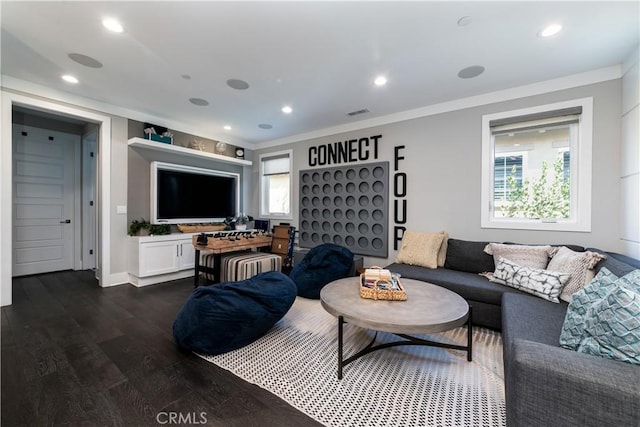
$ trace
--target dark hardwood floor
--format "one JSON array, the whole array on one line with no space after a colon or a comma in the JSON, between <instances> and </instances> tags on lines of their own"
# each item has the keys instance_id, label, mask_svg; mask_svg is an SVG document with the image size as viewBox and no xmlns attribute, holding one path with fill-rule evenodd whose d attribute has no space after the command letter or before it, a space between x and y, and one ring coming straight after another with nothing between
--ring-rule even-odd
<instances>
[{"instance_id":1,"label":"dark hardwood floor","mask_svg":"<svg viewBox=\"0 0 640 427\"><path fill-rule=\"evenodd\" d=\"M144 426L177 425L248 426L320 426L316 422L275 396L188 352L180 351L173 342L172 323L178 311L193 289L192 278L140 288L126 285L100 289L91 271L77 272L68 271L13 279L13 305L1 309L1 426Z\"/></svg>"}]
</instances>

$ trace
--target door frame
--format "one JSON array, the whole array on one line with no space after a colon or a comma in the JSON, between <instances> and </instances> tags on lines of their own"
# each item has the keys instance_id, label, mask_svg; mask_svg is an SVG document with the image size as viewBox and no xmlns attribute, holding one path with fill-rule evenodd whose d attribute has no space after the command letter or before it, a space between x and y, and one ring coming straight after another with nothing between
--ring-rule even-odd
<instances>
[{"instance_id":1,"label":"door frame","mask_svg":"<svg viewBox=\"0 0 640 427\"><path fill-rule=\"evenodd\" d=\"M72 117L99 125L97 151L98 158L96 163L98 168L97 201L98 256L96 260L96 275L101 286L110 286L117 283L112 283L110 263L110 241L111 219L109 210L111 194L110 183L111 148L111 117L65 104L3 90L2 95L0 159L0 306L12 304L12 228L13 224L12 205L12 165L13 161L12 134L12 114L13 106L19 106L51 113L58 115Z\"/></svg>"}]
</instances>

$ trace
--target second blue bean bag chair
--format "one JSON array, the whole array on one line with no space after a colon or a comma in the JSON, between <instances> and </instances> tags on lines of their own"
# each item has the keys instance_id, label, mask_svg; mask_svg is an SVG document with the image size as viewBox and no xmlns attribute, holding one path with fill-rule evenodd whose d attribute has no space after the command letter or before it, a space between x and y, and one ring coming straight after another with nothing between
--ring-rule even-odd
<instances>
[{"instance_id":1,"label":"second blue bean bag chair","mask_svg":"<svg viewBox=\"0 0 640 427\"><path fill-rule=\"evenodd\" d=\"M328 243L314 247L310 250L299 264L295 265L289 276L296 284L299 296L312 299L319 299L321 290L324 286L332 281L348 276L353 262L353 253L348 249L339 245Z\"/></svg>"}]
</instances>

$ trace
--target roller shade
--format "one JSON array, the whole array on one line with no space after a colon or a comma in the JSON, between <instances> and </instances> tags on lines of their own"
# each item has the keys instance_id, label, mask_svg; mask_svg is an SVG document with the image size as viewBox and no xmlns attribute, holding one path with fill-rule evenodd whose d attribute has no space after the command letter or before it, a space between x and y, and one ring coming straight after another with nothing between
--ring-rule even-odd
<instances>
[{"instance_id":1,"label":"roller shade","mask_svg":"<svg viewBox=\"0 0 640 427\"><path fill-rule=\"evenodd\" d=\"M263 176L275 175L282 174L290 173L289 157L287 154L282 156L267 158L262 160L263 164Z\"/></svg>"},{"instance_id":2,"label":"roller shade","mask_svg":"<svg viewBox=\"0 0 640 427\"><path fill-rule=\"evenodd\" d=\"M524 131L545 128L552 126L578 123L582 112L582 107L578 106L557 110L547 111L533 114L496 119L489 122L492 135L496 135L515 132L516 131Z\"/></svg>"}]
</instances>

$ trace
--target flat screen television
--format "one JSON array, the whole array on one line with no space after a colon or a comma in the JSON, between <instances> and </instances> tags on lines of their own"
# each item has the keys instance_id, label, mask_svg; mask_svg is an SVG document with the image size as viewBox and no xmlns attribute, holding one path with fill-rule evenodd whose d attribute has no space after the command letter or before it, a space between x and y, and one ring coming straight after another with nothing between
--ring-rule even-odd
<instances>
[{"instance_id":1,"label":"flat screen television","mask_svg":"<svg viewBox=\"0 0 640 427\"><path fill-rule=\"evenodd\" d=\"M214 170L153 161L151 165L151 224L171 224L221 222L227 217L234 216L239 210L240 174Z\"/></svg>"}]
</instances>

